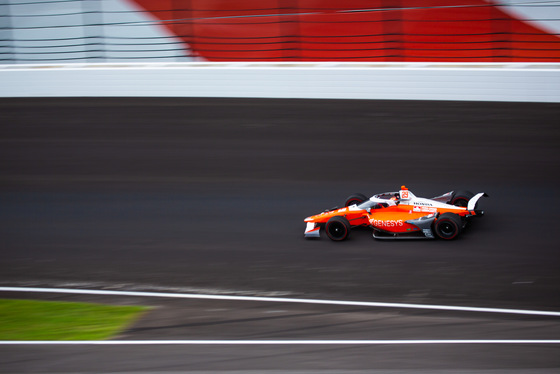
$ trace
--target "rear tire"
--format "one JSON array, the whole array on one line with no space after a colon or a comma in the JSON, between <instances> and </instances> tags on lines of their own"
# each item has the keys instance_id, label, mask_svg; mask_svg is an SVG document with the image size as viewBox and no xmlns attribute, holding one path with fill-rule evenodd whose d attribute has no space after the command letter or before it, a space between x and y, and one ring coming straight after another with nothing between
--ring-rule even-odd
<instances>
[{"instance_id":1,"label":"rear tire","mask_svg":"<svg viewBox=\"0 0 560 374\"><path fill-rule=\"evenodd\" d=\"M360 193L357 193L352 195L347 198L344 204L344 206L350 206L355 204L358 205L367 200L368 200L368 197Z\"/></svg>"},{"instance_id":2,"label":"rear tire","mask_svg":"<svg viewBox=\"0 0 560 374\"><path fill-rule=\"evenodd\" d=\"M458 191L454 193L450 203L452 205L463 207L467 207L469 199L470 200L473 196L474 198L474 193L473 193L469 191Z\"/></svg>"},{"instance_id":3,"label":"rear tire","mask_svg":"<svg viewBox=\"0 0 560 374\"><path fill-rule=\"evenodd\" d=\"M434 225L434 230L437 236L442 239L447 240L452 240L456 238L461 233L463 226L462 218L458 215L453 213L445 213L440 215Z\"/></svg>"},{"instance_id":4,"label":"rear tire","mask_svg":"<svg viewBox=\"0 0 560 374\"><path fill-rule=\"evenodd\" d=\"M348 238L351 228L351 226L349 222L346 218L338 216L330 218L326 224L325 229L327 235L331 240L336 241L342 241Z\"/></svg>"}]
</instances>

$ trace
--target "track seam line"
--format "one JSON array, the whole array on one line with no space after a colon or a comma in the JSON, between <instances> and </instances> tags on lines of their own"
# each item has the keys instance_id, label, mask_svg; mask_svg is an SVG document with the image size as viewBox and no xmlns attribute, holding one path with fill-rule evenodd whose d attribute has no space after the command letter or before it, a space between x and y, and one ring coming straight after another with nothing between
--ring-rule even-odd
<instances>
[{"instance_id":1,"label":"track seam line","mask_svg":"<svg viewBox=\"0 0 560 374\"><path fill-rule=\"evenodd\" d=\"M400 345L445 344L449 345L466 344L560 344L560 340L549 340L536 339L532 340L128 340L76 341L0 341L0 345Z\"/></svg>"},{"instance_id":2,"label":"track seam line","mask_svg":"<svg viewBox=\"0 0 560 374\"><path fill-rule=\"evenodd\" d=\"M526 315L534 315L560 317L560 312L550 311L510 309L477 307L452 306L419 304L375 302L348 301L332 300L310 299L285 298L246 296L233 296L201 294L170 293L152 292L126 291L98 290L55 288L17 287L0 287L0 292L19 292L42 293L80 294L93 295L120 296L147 297L172 298L218 300L241 301L288 303L354 306L390 308L419 309L435 310L454 311L509 314Z\"/></svg>"}]
</instances>

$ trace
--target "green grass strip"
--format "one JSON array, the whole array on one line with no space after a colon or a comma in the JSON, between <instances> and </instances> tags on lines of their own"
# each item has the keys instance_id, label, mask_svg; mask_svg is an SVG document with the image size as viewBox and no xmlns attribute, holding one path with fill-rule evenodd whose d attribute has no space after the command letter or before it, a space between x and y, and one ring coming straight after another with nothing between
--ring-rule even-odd
<instances>
[{"instance_id":1,"label":"green grass strip","mask_svg":"<svg viewBox=\"0 0 560 374\"><path fill-rule=\"evenodd\" d=\"M114 306L85 303L0 299L0 340L102 340L110 338L121 332L139 317L148 308L137 306Z\"/></svg>"}]
</instances>

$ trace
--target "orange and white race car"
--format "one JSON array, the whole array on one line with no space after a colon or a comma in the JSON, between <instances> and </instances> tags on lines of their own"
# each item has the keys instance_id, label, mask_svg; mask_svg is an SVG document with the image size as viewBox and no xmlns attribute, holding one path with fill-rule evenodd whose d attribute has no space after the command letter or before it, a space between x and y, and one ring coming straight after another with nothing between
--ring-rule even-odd
<instances>
[{"instance_id":1,"label":"orange and white race car","mask_svg":"<svg viewBox=\"0 0 560 374\"><path fill-rule=\"evenodd\" d=\"M438 238L449 240L457 238L465 227L468 219L472 217L485 215L483 211L477 209L478 199L488 195L482 192L477 194L467 191L448 192L440 196L429 199L417 197L403 185L399 191L377 194L369 198L361 194L354 194L347 199L343 208L333 208L316 215L305 218L307 226L304 234L306 238L320 238L320 231L323 227L329 238L335 241L345 240L353 227L364 226L373 228L373 237L377 239L431 239Z\"/></svg>"}]
</instances>

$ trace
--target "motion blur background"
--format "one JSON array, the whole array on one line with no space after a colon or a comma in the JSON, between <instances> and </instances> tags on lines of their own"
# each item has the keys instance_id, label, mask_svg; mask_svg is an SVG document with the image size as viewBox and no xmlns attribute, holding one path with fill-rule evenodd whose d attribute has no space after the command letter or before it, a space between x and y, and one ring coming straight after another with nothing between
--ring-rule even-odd
<instances>
[{"instance_id":1,"label":"motion blur background","mask_svg":"<svg viewBox=\"0 0 560 374\"><path fill-rule=\"evenodd\" d=\"M0 285L204 293L552 310L560 308L560 260L556 230L560 158L560 0L528 0L0 0ZM5 372L128 372L198 370L363 370L378 369L525 370L560 368L559 344L405 346L207 347L6 347L0 361ZM151 299L85 298L85 302L134 303L157 307L141 323L118 339L397 339L558 339L558 318L350 308L335 311L318 307L217 302L181 303ZM418 196L432 197L456 188L490 193L481 203L487 214L455 241L374 241L369 230L355 230L348 242L305 241L303 218L339 204L351 193L373 194L397 189L404 183ZM378 100L325 100L351 98Z\"/></svg>"},{"instance_id":2,"label":"motion blur background","mask_svg":"<svg viewBox=\"0 0 560 374\"><path fill-rule=\"evenodd\" d=\"M0 4L0 60L4 63L181 61L205 60L212 61L411 61L464 62L560 62L560 2L552 0L359 0L144 0L3 0Z\"/></svg>"}]
</instances>

